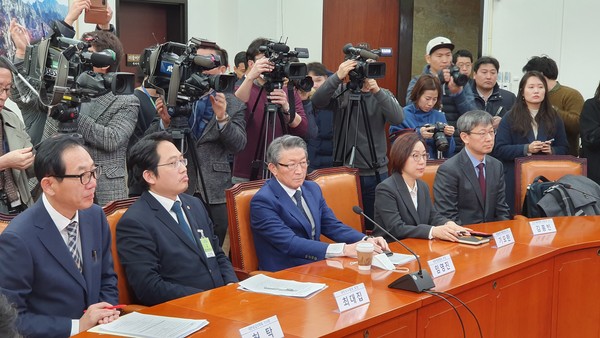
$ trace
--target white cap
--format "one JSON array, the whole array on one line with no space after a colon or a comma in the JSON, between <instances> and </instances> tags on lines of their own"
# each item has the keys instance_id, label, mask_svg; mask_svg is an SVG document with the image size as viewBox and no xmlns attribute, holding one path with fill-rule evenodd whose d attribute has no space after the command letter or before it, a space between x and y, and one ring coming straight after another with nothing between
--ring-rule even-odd
<instances>
[{"instance_id":1,"label":"white cap","mask_svg":"<svg viewBox=\"0 0 600 338\"><path fill-rule=\"evenodd\" d=\"M429 41L426 47L426 55L429 55L436 50L440 48L448 48L452 51L454 49L454 45L451 41L450 39L443 37L435 37Z\"/></svg>"}]
</instances>

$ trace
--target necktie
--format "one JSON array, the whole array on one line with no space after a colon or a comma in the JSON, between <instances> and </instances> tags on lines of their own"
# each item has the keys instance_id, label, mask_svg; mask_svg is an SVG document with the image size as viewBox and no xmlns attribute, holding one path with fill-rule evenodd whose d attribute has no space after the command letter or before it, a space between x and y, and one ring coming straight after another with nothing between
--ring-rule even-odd
<instances>
[{"instance_id":1,"label":"necktie","mask_svg":"<svg viewBox=\"0 0 600 338\"><path fill-rule=\"evenodd\" d=\"M478 171L478 176L481 192L482 192L483 200L485 203L486 195L486 183L484 171L484 164L483 162L477 165Z\"/></svg>"},{"instance_id":2,"label":"necktie","mask_svg":"<svg viewBox=\"0 0 600 338\"><path fill-rule=\"evenodd\" d=\"M181 207L181 203L180 201L176 201L173 205L171 210L174 211L177 217L178 223L180 226L183 232L191 239L193 243L196 243L194 238L190 227L186 221L184 217L182 208Z\"/></svg>"},{"instance_id":3,"label":"necktie","mask_svg":"<svg viewBox=\"0 0 600 338\"><path fill-rule=\"evenodd\" d=\"M315 234L315 230L314 225L311 221L307 213L307 211L304 207L302 203L302 194L301 190L297 190L294 194L294 198L296 202L297 207L301 213L308 221L311 226L311 236L314 240Z\"/></svg>"},{"instance_id":4,"label":"necktie","mask_svg":"<svg viewBox=\"0 0 600 338\"><path fill-rule=\"evenodd\" d=\"M77 243L78 225L77 221L72 221L66 228L68 235L68 239L67 244L68 248L77 267L80 272L82 272L82 261L81 256L77 248Z\"/></svg>"}]
</instances>

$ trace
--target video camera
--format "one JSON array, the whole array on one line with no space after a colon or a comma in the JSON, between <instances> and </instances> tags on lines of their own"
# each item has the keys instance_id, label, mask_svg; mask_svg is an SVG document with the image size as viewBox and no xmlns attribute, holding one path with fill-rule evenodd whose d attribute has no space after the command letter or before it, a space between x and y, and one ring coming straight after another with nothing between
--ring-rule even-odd
<instances>
[{"instance_id":1,"label":"video camera","mask_svg":"<svg viewBox=\"0 0 600 338\"><path fill-rule=\"evenodd\" d=\"M156 47L146 49L140 60L140 67L149 78L148 82L153 86L167 92L167 104L169 113L172 117L179 116L188 116L192 113L190 103L198 99L213 89L218 92L233 92L236 79L235 75L225 74L210 75L202 72L220 67L223 63L219 55L195 55L198 48L218 49L216 43L201 39L192 38L187 45L175 42L167 42Z\"/></svg>"},{"instance_id":2,"label":"video camera","mask_svg":"<svg viewBox=\"0 0 600 338\"><path fill-rule=\"evenodd\" d=\"M70 32L63 24L55 20L51 24L53 33L50 37L41 41L37 44L27 47L24 62L20 69L21 73L38 93L41 101L46 106L51 106L50 116L60 122L58 131L65 132L74 132L77 128L76 119L78 115L78 108L81 103L110 92L116 95L127 95L133 93L134 85L134 74L128 73L117 73L100 74L93 71L94 67L101 68L113 65L116 61L116 56L113 50L104 50L96 53L88 51L92 40L82 41L66 37Z\"/></svg>"},{"instance_id":3,"label":"video camera","mask_svg":"<svg viewBox=\"0 0 600 338\"><path fill-rule=\"evenodd\" d=\"M434 124L427 124L423 126L426 127L434 127L432 132L433 134L433 139L437 150L440 151L445 151L449 149L449 143L444 133L444 129L447 125L447 123L441 122L437 122Z\"/></svg>"},{"instance_id":4,"label":"video camera","mask_svg":"<svg viewBox=\"0 0 600 338\"><path fill-rule=\"evenodd\" d=\"M360 45L355 47L350 43L348 43L341 49L345 55L345 60L357 60L357 65L353 70L349 72L350 80L350 87L353 89L361 89L364 78L376 79L385 77L386 65L384 62L378 62L379 57L387 57L392 56L392 49L388 48L374 49L370 50ZM367 61L370 59L375 61Z\"/></svg>"},{"instance_id":5,"label":"video camera","mask_svg":"<svg viewBox=\"0 0 600 338\"><path fill-rule=\"evenodd\" d=\"M259 47L259 51L265 55L274 66L274 68L271 72L263 73L264 78L267 82L264 86L267 92L271 92L275 89L281 89L286 78L298 85L302 86L300 89L306 88L308 86L305 81L307 76L307 68L305 63L297 62L297 58L309 58L309 53L307 48L296 48L292 51L285 43L271 41L267 44Z\"/></svg>"}]
</instances>

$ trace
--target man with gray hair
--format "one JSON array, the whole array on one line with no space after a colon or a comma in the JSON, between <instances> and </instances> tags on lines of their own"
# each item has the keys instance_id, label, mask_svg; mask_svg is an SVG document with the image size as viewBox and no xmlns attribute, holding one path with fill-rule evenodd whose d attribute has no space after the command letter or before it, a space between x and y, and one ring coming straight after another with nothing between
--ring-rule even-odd
<instances>
[{"instance_id":1,"label":"man with gray hair","mask_svg":"<svg viewBox=\"0 0 600 338\"><path fill-rule=\"evenodd\" d=\"M285 135L272 141L267 151L268 168L273 175L256 194L251 201L251 224L260 270L276 271L332 257L345 256L356 256L356 244L364 240L373 243L378 253L389 249L385 240L381 237L374 238L357 231L338 220L325 202L320 187L314 182L305 180L308 163L306 143L299 136ZM320 242L320 234L340 243L331 244Z\"/></svg>"},{"instance_id":2,"label":"man with gray hair","mask_svg":"<svg viewBox=\"0 0 600 338\"><path fill-rule=\"evenodd\" d=\"M490 156L486 156L493 150L495 133L492 122L492 116L483 110L474 110L464 114L457 120L457 126L460 137L465 146L457 155L444 162L439 168L435 177L434 186L435 207L443 216L463 225L496 221L510 219L509 209L505 199L505 187L502 162Z\"/></svg>"}]
</instances>

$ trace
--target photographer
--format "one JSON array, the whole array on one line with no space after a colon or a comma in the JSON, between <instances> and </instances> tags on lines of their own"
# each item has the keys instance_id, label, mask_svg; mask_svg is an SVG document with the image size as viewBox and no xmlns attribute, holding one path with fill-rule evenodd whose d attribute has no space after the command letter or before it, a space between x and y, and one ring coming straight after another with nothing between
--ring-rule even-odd
<instances>
[{"instance_id":1,"label":"photographer","mask_svg":"<svg viewBox=\"0 0 600 338\"><path fill-rule=\"evenodd\" d=\"M447 38L443 37L437 37L430 40L427 45L425 59L427 63L423 70L423 74L431 74L435 76L439 76L443 83L442 88L442 101L441 110L445 115L449 125L456 127L456 123L459 117L466 112L475 109L473 94L469 84L467 83L462 86L455 83L455 77L462 75L459 69L452 69L456 71L451 73L452 60L452 52L454 48L454 44ZM419 76L415 76L410 82L407 90L406 103L408 106L412 102L410 97ZM463 144L458 135L454 135L456 146L454 154L459 152L462 148Z\"/></svg>"},{"instance_id":2,"label":"photographer","mask_svg":"<svg viewBox=\"0 0 600 338\"><path fill-rule=\"evenodd\" d=\"M80 105L77 132L82 135L96 165L103 168L101 174L98 178L96 193L98 205L104 205L111 201L128 197L126 165L126 151L129 139L132 134L138 118L139 100L133 95L116 95L109 91ZM109 48L116 53L116 60L111 66L102 68L93 67L93 72L103 74L117 71L119 63L123 56L123 48L118 38L112 33L105 31L95 31L84 34L82 38L91 42L90 52L98 52ZM58 121L54 119L48 119L45 126L43 140L58 132Z\"/></svg>"},{"instance_id":3,"label":"photographer","mask_svg":"<svg viewBox=\"0 0 600 338\"><path fill-rule=\"evenodd\" d=\"M455 145L453 136L455 129L453 126L448 125L444 114L438 110L441 105L441 86L438 78L430 74L425 74L418 79L411 94L411 101L414 102L404 108L405 120L399 125L394 125L390 126L390 135L408 128L413 129L425 140L428 148L429 159L438 159L438 152L441 152L444 159L449 157L454 153Z\"/></svg>"},{"instance_id":4,"label":"photographer","mask_svg":"<svg viewBox=\"0 0 600 338\"><path fill-rule=\"evenodd\" d=\"M199 193L209 210L214 226L214 231L219 239L219 245L222 246L228 227L225 189L231 187L231 169L228 159L228 154L236 154L244 149L247 141L246 136L244 113L246 106L232 93L218 93L212 90L208 94L193 103L192 113L188 120L195 146L196 155L199 167L196 169L191 153L187 152L183 155L189 160L187 166L189 181L187 193L195 195ZM156 119L148 129L146 134L165 129L169 127L171 120L163 100L159 98L157 102L157 108L160 118L160 122ZM201 45L197 46L196 54L205 56L218 55L222 61L227 59L224 50L217 46L213 47ZM226 66L222 65L202 73L211 75L225 74Z\"/></svg>"},{"instance_id":5,"label":"photographer","mask_svg":"<svg viewBox=\"0 0 600 338\"><path fill-rule=\"evenodd\" d=\"M251 180L252 163L264 157L263 149L269 144L261 144L265 136L261 132L265 113L265 103L270 102L279 106L284 118L283 124L288 128L283 128L281 121L274 124L272 137L276 138L286 133L286 129L290 134L302 137L307 133L308 121L305 115L301 97L294 89L294 105L295 115L291 121L290 106L287 85L280 89L275 89L268 94L264 87L268 83L262 74L274 71L274 64L258 49L271 43L268 39L256 38L249 46L246 52L248 68L243 82L236 91L235 96L245 103L247 107L245 114L247 139L248 139L245 149L237 154L234 159L233 178L233 183ZM253 180L262 178L259 173L259 177L252 177Z\"/></svg>"},{"instance_id":6,"label":"photographer","mask_svg":"<svg viewBox=\"0 0 600 338\"><path fill-rule=\"evenodd\" d=\"M362 198L365 213L372 218L376 185L389 176L387 168L388 159L386 155L387 147L387 142L385 134L385 123L400 124L403 120L403 111L396 99L388 90L379 87L376 80L367 78L362 81L362 86L356 89L360 96L366 110L361 113L367 115L371 129L367 131L367 126L362 122L362 118L352 118L345 121L345 111L349 104L351 91L347 89L342 83L346 76L357 67L357 60L349 59L340 64L336 73L328 77L324 84L318 88L311 99L315 107L319 109L328 108L334 112L334 154L339 154L333 162L347 164L346 150L337 140L347 140L347 145L354 145L360 155L356 156L354 167L359 169ZM370 141L374 148L376 159L369 158L370 151L369 147ZM377 167L373 167L371 160L376 160ZM368 134L373 134L372 141L367 136Z\"/></svg>"}]
</instances>

